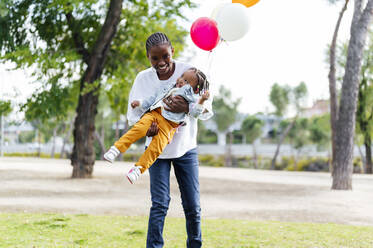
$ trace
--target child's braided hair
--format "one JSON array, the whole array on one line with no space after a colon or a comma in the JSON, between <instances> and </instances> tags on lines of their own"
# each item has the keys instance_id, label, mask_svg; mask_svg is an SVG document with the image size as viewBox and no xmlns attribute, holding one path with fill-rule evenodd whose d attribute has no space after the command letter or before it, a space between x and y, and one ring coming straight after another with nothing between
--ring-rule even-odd
<instances>
[{"instance_id":1,"label":"child's braided hair","mask_svg":"<svg viewBox=\"0 0 373 248\"><path fill-rule=\"evenodd\" d=\"M171 48L172 46L171 41L170 41L166 35L166 34L160 32L156 32L156 33L151 34L146 41L146 50L148 54L149 52L152 47L164 44L168 44Z\"/></svg>"},{"instance_id":2,"label":"child's braided hair","mask_svg":"<svg viewBox=\"0 0 373 248\"><path fill-rule=\"evenodd\" d=\"M198 94L200 95L204 92L208 90L209 90L209 83L206 76L203 72L196 68L193 67L189 69L193 71L196 73L198 81L197 88Z\"/></svg>"}]
</instances>

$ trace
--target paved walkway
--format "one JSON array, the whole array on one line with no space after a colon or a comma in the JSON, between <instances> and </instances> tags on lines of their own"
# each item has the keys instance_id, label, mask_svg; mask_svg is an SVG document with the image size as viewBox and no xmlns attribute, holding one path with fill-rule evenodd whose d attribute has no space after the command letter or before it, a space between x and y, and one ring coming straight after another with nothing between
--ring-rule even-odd
<instances>
[{"instance_id":1,"label":"paved walkway","mask_svg":"<svg viewBox=\"0 0 373 248\"><path fill-rule=\"evenodd\" d=\"M330 191L331 179L329 173L270 171L230 168L222 168L200 167L201 198L202 212L204 218L230 218L256 220L275 220L297 222L327 222L357 225L373 225L373 175L354 175L353 182L354 191ZM134 185L130 185L124 177L131 164L118 162L108 168L104 162L98 161L95 166L94 179L70 179L72 168L67 160L62 160L27 158L0 158L0 212L50 212L124 215L148 215L150 205L149 184L149 178L147 173ZM183 217L178 187L175 178L171 177L171 202L168 216Z\"/></svg>"}]
</instances>

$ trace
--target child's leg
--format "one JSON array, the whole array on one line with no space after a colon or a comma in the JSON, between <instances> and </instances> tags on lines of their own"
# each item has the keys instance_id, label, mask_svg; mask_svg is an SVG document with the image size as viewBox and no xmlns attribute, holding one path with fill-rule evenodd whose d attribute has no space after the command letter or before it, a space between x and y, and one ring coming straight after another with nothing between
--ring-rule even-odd
<instances>
[{"instance_id":1,"label":"child's leg","mask_svg":"<svg viewBox=\"0 0 373 248\"><path fill-rule=\"evenodd\" d=\"M151 166L162 152L169 142L173 137L175 132L178 125L170 122L158 113L154 113L157 119L159 131L157 135L153 136L151 142L136 164L137 166L141 166L141 173L142 173Z\"/></svg>"},{"instance_id":2,"label":"child's leg","mask_svg":"<svg viewBox=\"0 0 373 248\"><path fill-rule=\"evenodd\" d=\"M126 151L132 143L136 142L139 139L145 136L147 131L151 125L156 119L154 115L152 113L154 112L151 112L147 113L128 131L117 141L113 145L122 153Z\"/></svg>"}]
</instances>

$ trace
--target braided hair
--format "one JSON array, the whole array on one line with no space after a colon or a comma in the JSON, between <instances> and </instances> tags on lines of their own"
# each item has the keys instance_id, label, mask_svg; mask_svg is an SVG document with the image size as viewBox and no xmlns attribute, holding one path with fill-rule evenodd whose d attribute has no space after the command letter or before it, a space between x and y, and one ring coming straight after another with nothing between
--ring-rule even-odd
<instances>
[{"instance_id":1,"label":"braided hair","mask_svg":"<svg viewBox=\"0 0 373 248\"><path fill-rule=\"evenodd\" d=\"M172 47L171 41L170 41L166 35L166 34L160 32L156 32L156 33L151 34L146 41L146 50L148 54L149 52L152 47L164 44L170 45L168 46Z\"/></svg>"},{"instance_id":2,"label":"braided hair","mask_svg":"<svg viewBox=\"0 0 373 248\"><path fill-rule=\"evenodd\" d=\"M199 96L200 95L204 92L208 90L209 90L209 83L206 76L203 72L196 68L193 67L189 69L193 71L197 74L196 75L198 80L197 88Z\"/></svg>"}]
</instances>

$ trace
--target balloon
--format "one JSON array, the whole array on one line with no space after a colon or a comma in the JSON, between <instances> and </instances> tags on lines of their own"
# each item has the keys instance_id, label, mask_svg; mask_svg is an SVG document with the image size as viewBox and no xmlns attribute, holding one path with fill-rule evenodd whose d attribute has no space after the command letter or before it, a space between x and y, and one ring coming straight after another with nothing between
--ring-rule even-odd
<instances>
[{"instance_id":1,"label":"balloon","mask_svg":"<svg viewBox=\"0 0 373 248\"><path fill-rule=\"evenodd\" d=\"M261 0L232 0L232 3L238 3L242 4L247 7L250 7L258 3Z\"/></svg>"},{"instance_id":2,"label":"balloon","mask_svg":"<svg viewBox=\"0 0 373 248\"><path fill-rule=\"evenodd\" d=\"M222 4L218 4L213 10L211 14L211 18L215 20L216 20L216 18L220 11L227 3L220 3Z\"/></svg>"},{"instance_id":3,"label":"balloon","mask_svg":"<svg viewBox=\"0 0 373 248\"><path fill-rule=\"evenodd\" d=\"M233 41L237 40L241 38L248 32L249 26L249 21L246 9L242 4L234 3L230 3L222 7L218 14L216 18L216 23L217 21L220 36L225 40L229 41Z\"/></svg>"},{"instance_id":4,"label":"balloon","mask_svg":"<svg viewBox=\"0 0 373 248\"><path fill-rule=\"evenodd\" d=\"M200 48L207 51L210 51L216 47L220 39L218 30L217 25L215 21L207 17L202 17L200 18L199 18L192 24L190 32L191 37L194 43Z\"/></svg>"}]
</instances>

